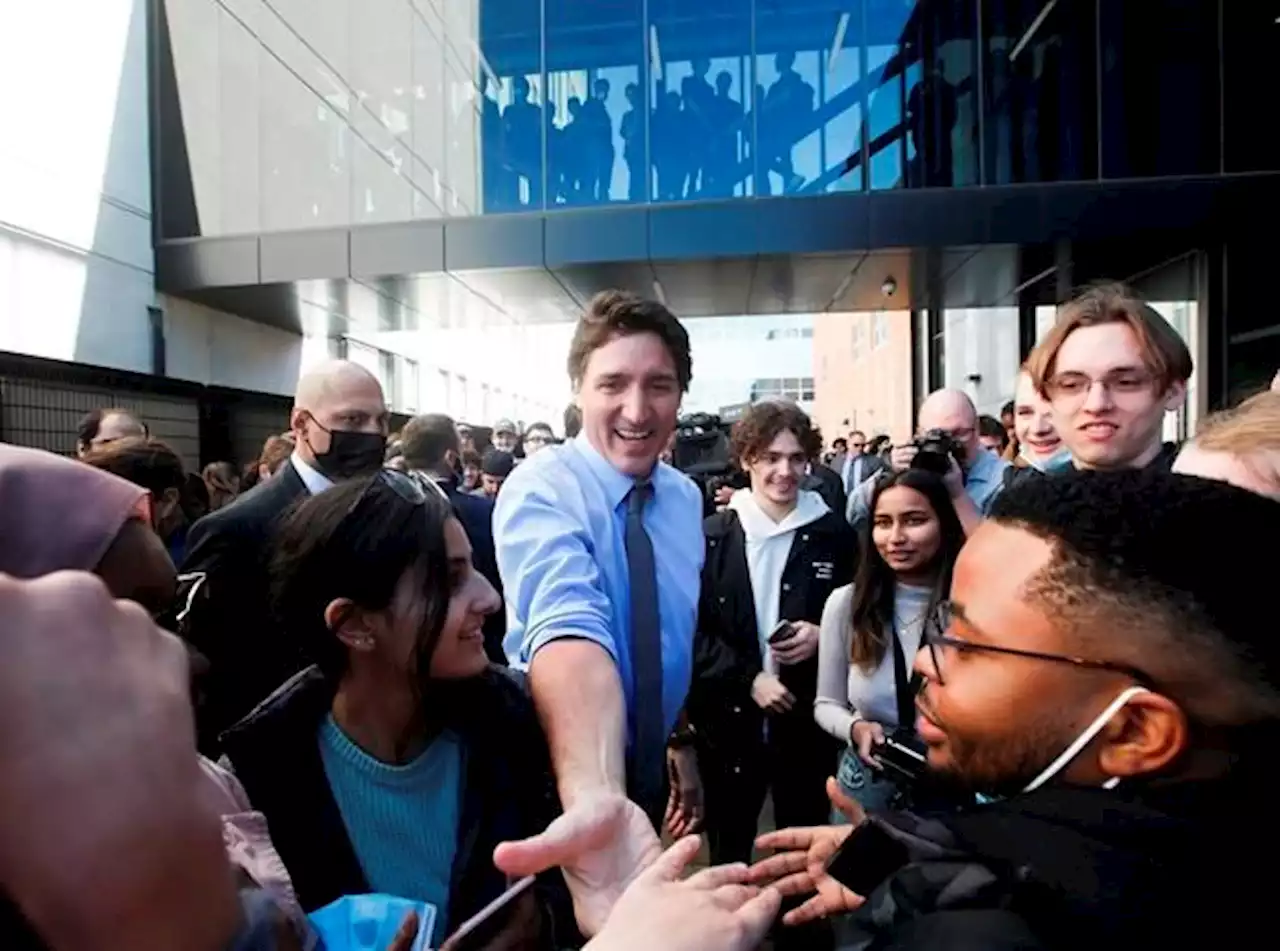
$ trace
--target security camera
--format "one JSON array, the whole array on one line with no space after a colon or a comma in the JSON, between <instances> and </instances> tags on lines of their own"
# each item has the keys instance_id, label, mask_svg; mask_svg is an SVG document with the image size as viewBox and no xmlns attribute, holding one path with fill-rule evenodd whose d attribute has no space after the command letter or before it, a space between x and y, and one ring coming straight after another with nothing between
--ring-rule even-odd
<instances>
[{"instance_id":1,"label":"security camera","mask_svg":"<svg viewBox=\"0 0 1280 951\"><path fill-rule=\"evenodd\" d=\"M896 293L898 285L894 277L890 276L883 281L881 288L881 292L884 297L891 297Z\"/></svg>"}]
</instances>

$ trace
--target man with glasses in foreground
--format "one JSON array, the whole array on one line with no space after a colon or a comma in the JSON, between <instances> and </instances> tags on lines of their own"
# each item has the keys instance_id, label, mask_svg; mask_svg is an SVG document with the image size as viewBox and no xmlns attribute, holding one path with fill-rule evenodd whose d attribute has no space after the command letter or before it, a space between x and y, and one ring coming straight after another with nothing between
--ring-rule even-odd
<instances>
[{"instance_id":1,"label":"man with glasses in foreground","mask_svg":"<svg viewBox=\"0 0 1280 951\"><path fill-rule=\"evenodd\" d=\"M1269 856L1279 843L1269 777L1280 731L1280 644L1271 621L1274 563L1261 557L1223 557L1222 526L1246 524L1270 538L1280 531L1280 504L1229 485L1147 470L1073 474L1028 481L1004 493L956 561L951 600L914 664L925 682L917 700L917 733L927 745L929 769L982 795L974 805L945 814L853 816L854 826L783 830L761 837L759 847L786 850L754 867L755 881L776 881L783 894L817 893L785 918L789 924L846 912L844 947L912 949L1196 948L1253 946L1248 935L1262 933L1273 874L1250 872L1246 857Z\"/></svg>"}]
</instances>

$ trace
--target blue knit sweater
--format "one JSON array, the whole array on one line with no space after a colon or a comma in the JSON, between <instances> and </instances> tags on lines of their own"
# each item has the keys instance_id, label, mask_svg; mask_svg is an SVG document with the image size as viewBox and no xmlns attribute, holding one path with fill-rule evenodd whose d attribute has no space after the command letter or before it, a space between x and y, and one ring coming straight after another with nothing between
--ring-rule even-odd
<instances>
[{"instance_id":1,"label":"blue knit sweater","mask_svg":"<svg viewBox=\"0 0 1280 951\"><path fill-rule=\"evenodd\" d=\"M433 904L438 911L432 946L439 947L448 910L450 881L458 834L462 781L462 751L459 739L451 733L440 734L412 763L396 766L377 760L351 742L330 714L320 728L318 739L324 770L360 866L372 891Z\"/></svg>"}]
</instances>

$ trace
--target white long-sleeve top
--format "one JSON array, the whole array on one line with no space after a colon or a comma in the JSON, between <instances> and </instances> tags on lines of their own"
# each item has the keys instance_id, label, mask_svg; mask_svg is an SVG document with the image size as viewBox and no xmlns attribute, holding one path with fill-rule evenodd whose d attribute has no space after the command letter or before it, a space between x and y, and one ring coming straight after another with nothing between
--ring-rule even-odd
<instances>
[{"instance_id":1,"label":"white long-sleeve top","mask_svg":"<svg viewBox=\"0 0 1280 951\"><path fill-rule=\"evenodd\" d=\"M818 678L814 713L816 722L831 735L843 742L849 742L856 715L890 728L898 725L896 686L892 647L887 645L882 661L873 672L867 672L851 663L853 585L847 585L833 591L825 605L820 627ZM932 592L930 588L898 584L895 593L896 626L909 667L919 649Z\"/></svg>"}]
</instances>

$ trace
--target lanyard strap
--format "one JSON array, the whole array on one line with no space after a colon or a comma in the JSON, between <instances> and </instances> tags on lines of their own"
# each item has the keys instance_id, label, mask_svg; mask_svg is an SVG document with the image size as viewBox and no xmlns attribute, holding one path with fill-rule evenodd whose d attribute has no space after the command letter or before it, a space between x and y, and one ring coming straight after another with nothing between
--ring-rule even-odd
<instances>
[{"instance_id":1,"label":"lanyard strap","mask_svg":"<svg viewBox=\"0 0 1280 951\"><path fill-rule=\"evenodd\" d=\"M907 663L897 627L896 610L892 626L891 638L894 657L895 687L896 702L899 728L914 730L915 714L915 698L924 680L919 673L911 670ZM929 623L927 619L922 623Z\"/></svg>"}]
</instances>

